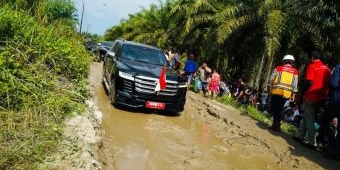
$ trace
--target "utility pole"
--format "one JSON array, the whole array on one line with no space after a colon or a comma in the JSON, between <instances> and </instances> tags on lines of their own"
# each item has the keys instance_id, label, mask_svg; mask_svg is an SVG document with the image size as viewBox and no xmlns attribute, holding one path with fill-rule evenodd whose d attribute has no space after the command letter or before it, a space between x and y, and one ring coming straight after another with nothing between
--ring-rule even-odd
<instances>
[{"instance_id":1,"label":"utility pole","mask_svg":"<svg viewBox=\"0 0 340 170\"><path fill-rule=\"evenodd\" d=\"M82 30L83 19L84 9L84 2L82 2L82 10L81 19L79 32L81 36Z\"/></svg>"}]
</instances>

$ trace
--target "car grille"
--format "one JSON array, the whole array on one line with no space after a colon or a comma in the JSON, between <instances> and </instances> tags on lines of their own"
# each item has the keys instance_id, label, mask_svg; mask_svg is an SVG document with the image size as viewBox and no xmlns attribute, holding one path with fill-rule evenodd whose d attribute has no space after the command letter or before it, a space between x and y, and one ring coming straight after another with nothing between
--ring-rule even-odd
<instances>
[{"instance_id":1,"label":"car grille","mask_svg":"<svg viewBox=\"0 0 340 170\"><path fill-rule=\"evenodd\" d=\"M123 86L122 86L124 90L125 91L131 93L133 92L133 82L131 80L123 79Z\"/></svg>"},{"instance_id":2,"label":"car grille","mask_svg":"<svg viewBox=\"0 0 340 170\"><path fill-rule=\"evenodd\" d=\"M154 78L147 77L143 76L136 76L135 79L135 90L138 92L142 93L155 94L154 89L155 91L156 83L158 79ZM168 81L167 79L166 84L166 89L161 90L158 94L158 95L169 96L175 96L178 90L179 84L178 82L172 81Z\"/></svg>"}]
</instances>

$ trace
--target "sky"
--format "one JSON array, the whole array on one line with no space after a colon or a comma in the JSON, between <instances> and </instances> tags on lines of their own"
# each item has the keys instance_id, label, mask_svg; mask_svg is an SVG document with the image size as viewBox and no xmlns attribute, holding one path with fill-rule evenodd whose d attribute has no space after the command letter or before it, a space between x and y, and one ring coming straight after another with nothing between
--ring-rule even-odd
<instances>
[{"instance_id":1,"label":"sky","mask_svg":"<svg viewBox=\"0 0 340 170\"><path fill-rule=\"evenodd\" d=\"M84 31L89 32L93 34L104 35L105 31L114 26L119 24L122 19L128 19L128 14L133 14L137 12L141 11L142 7L149 8L150 5L153 4L159 5L159 0L72 0L74 3L78 11L79 23L80 25L81 17L82 7L84 3L84 11L82 28L82 32ZM79 30L79 25L77 26L78 30Z\"/></svg>"}]
</instances>

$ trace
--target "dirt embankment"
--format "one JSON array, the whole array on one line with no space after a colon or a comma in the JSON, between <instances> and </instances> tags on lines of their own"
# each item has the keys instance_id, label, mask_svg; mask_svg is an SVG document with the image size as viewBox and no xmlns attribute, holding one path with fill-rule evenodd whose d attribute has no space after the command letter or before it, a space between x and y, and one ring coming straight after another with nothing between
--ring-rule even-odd
<instances>
[{"instance_id":1,"label":"dirt embankment","mask_svg":"<svg viewBox=\"0 0 340 170\"><path fill-rule=\"evenodd\" d=\"M102 118L102 114L94 104L91 100L86 101L88 109L85 113L81 114L69 119L65 122L66 126L63 133L63 139L59 146L58 153L46 159L45 163L38 168L41 169L56 169L79 170L98 170L102 169L100 163L97 158L97 152L100 148L102 144L101 137L101 130L100 126Z\"/></svg>"},{"instance_id":2,"label":"dirt embankment","mask_svg":"<svg viewBox=\"0 0 340 170\"><path fill-rule=\"evenodd\" d=\"M185 110L181 116L173 118L160 115L147 115L131 114L129 118L134 117L138 117L138 124L145 122L148 126L138 132L141 135L136 142L128 139L130 143L135 144L144 139L162 141L158 137L164 134L167 136L166 140L172 140L171 146L194 148L193 150L181 149L186 151L176 154L176 148L171 148L170 156L166 155L161 157L153 155L152 160L146 160L151 167L157 167L156 161L163 157L165 158L166 169L202 169L205 165L211 169L244 169L294 169L298 170L321 169L337 170L340 166L340 162L323 158L319 152L313 151L303 147L293 141L289 135L282 133L275 133L267 130L266 126L251 118L246 115L242 115L239 111L231 107L223 105L215 101L206 99L192 92L188 92ZM115 169L120 169L120 161L125 152L123 147L116 147L120 154L110 153L103 155L109 155L108 159L98 156L99 152L108 151L102 148L114 147L115 143L111 141L109 142L111 146L104 146L106 145L102 138L102 132L106 130L102 128L101 124L104 113L102 114L96 99L92 99L86 102L89 108L85 114L77 116L67 121L67 125L64 135L64 141L61 145L59 154L48 159L47 165L56 169L113 169L107 166L109 161L113 162ZM101 65L98 63L94 63L91 68L90 81L91 93L96 97L100 83L100 71ZM200 123L199 137L194 136L190 136L192 132L177 124L172 124L178 119L182 119L182 121L189 121L190 125L193 121ZM203 148L195 143L211 139L212 135L220 141L211 148ZM120 135L120 138L124 139L126 134L116 131L114 135ZM152 147L147 149L147 151L154 149L156 143L151 143ZM124 157L130 167L139 162L133 162L129 163ZM170 139L174 130L174 139ZM221 162L213 161L217 157ZM130 153L137 152L134 148ZM173 162L168 165L166 161ZM128 116L124 112L122 116ZM138 169L144 169L140 167L135 167ZM111 114L106 112L106 116ZM147 136L142 136L144 132ZM179 136L182 132L184 136ZM149 117L145 120L144 121L144 117ZM161 149L165 146L160 145ZM128 126L133 128L132 124ZM143 154L145 150L141 150Z\"/></svg>"}]
</instances>

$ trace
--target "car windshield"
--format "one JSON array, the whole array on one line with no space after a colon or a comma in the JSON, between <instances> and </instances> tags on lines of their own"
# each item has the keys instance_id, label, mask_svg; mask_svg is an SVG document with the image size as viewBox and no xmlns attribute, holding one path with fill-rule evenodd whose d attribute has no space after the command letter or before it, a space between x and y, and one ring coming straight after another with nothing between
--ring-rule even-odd
<instances>
[{"instance_id":1,"label":"car windshield","mask_svg":"<svg viewBox=\"0 0 340 170\"><path fill-rule=\"evenodd\" d=\"M113 43L111 42L104 41L106 42L102 42L102 45L108 47L112 47L113 45Z\"/></svg>"},{"instance_id":2,"label":"car windshield","mask_svg":"<svg viewBox=\"0 0 340 170\"><path fill-rule=\"evenodd\" d=\"M143 62L158 65L163 65L166 63L166 59L165 56L160 50L152 49L145 47L130 45L126 45L123 49L123 53L122 58L136 61L141 62Z\"/></svg>"}]
</instances>

